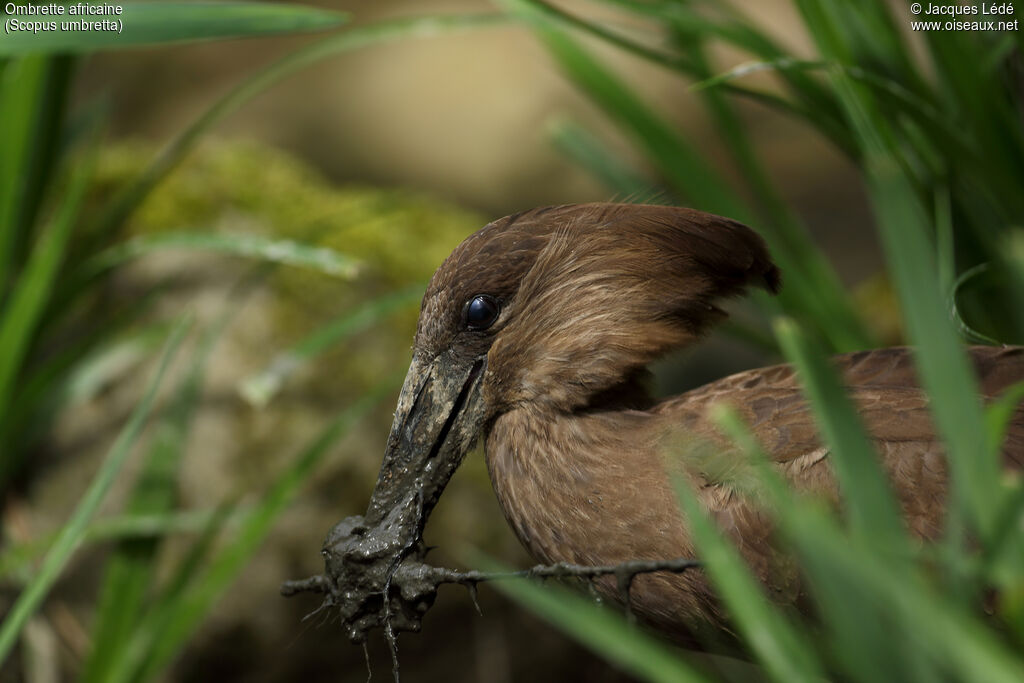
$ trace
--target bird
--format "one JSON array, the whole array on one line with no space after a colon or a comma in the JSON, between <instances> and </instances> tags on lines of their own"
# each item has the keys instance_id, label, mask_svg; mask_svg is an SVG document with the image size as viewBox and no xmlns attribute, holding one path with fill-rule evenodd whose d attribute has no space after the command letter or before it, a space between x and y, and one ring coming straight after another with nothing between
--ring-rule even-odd
<instances>
[{"instance_id":1,"label":"bird","mask_svg":"<svg viewBox=\"0 0 1024 683\"><path fill-rule=\"evenodd\" d=\"M710 412L721 402L734 406L790 488L840 503L831 455L821 438L793 367L780 365L744 371L670 398L655 400L647 386L650 362L696 343L725 316L721 303L756 287L777 294L782 278L761 236L735 220L672 206L593 203L536 208L496 220L466 238L437 269L424 294L414 339L412 360L400 395L379 479L366 515L340 523L325 544L329 576L348 576L348 596L356 585L389 586L396 567L406 556L423 557L422 527L456 467L479 440L500 508L520 543L540 562L600 565L698 556L665 465L667 455L679 464L700 505L731 541L774 601L799 606L805 598L798 573L772 543L772 519L728 477L740 453L717 429ZM908 347L850 352L831 358L887 473L910 535L927 542L941 537L949 484L944 455ZM629 608L641 621L684 643L706 628L728 630L728 617L702 572L637 575L629 593ZM1024 347L969 347L982 396L990 399L1024 377ZM1018 407L1010 423L1002 459L1006 469L1024 469L1024 409ZM596 590L615 601L623 600L613 576L595 581ZM365 609L353 607L345 623L367 618ZM354 566L381 572L358 579ZM413 610L423 614L431 598Z\"/></svg>"}]
</instances>

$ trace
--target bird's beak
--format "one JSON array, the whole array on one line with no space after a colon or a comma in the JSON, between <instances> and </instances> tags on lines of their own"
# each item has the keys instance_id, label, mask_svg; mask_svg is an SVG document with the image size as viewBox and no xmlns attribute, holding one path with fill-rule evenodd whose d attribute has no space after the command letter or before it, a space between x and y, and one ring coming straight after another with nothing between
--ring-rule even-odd
<instances>
[{"instance_id":1,"label":"bird's beak","mask_svg":"<svg viewBox=\"0 0 1024 683\"><path fill-rule=\"evenodd\" d=\"M394 508L411 502L410 494L416 494L420 529L455 470L475 441L481 428L483 411L479 388L487 357L466 360L458 359L450 350L427 362L414 357L407 374L400 395L382 466L366 517L367 521L386 518Z\"/></svg>"},{"instance_id":2,"label":"bird's beak","mask_svg":"<svg viewBox=\"0 0 1024 683\"><path fill-rule=\"evenodd\" d=\"M350 517L337 524L325 540L323 551L330 588L330 602L340 608L343 623L353 641L362 641L370 629L384 624L393 630L418 630L420 620L432 603L437 588L415 578L426 552L421 536L426 520L450 478L477 437L485 417L479 389L486 365L486 357L463 360L448 351L429 361L414 357L404 382L379 477L365 516Z\"/></svg>"}]
</instances>

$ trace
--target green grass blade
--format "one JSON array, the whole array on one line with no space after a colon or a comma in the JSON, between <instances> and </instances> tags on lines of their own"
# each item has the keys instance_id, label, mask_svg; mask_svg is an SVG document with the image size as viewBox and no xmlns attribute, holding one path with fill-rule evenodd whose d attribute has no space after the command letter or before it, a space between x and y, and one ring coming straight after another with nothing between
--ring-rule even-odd
<instances>
[{"instance_id":1,"label":"green grass blade","mask_svg":"<svg viewBox=\"0 0 1024 683\"><path fill-rule=\"evenodd\" d=\"M180 510L154 514L136 514L128 513L92 520L83 533L82 545L107 541L121 541L135 539L149 539L178 534L194 534L203 530L219 511L213 510ZM42 556L48 552L57 537L58 531L19 544L6 546L0 554L0 579L24 584L31 580L34 566ZM233 519L228 518L227 524L234 524ZM247 508L241 508L242 514Z\"/></svg>"},{"instance_id":2,"label":"green grass blade","mask_svg":"<svg viewBox=\"0 0 1024 683\"><path fill-rule=\"evenodd\" d=\"M54 17L49 16L17 17L31 22L54 21L54 29L36 32L26 31L9 32L0 44L0 56L46 53L81 53L173 43L280 34L330 29L342 25L347 19L346 14L317 8L268 3L234 2L170 2L150 3L130 2L117 4L122 13L113 15L70 16L71 6L65 6L63 15ZM87 29L74 22L89 21ZM0 13L0 18L6 21L10 18Z\"/></svg>"},{"instance_id":3,"label":"green grass blade","mask_svg":"<svg viewBox=\"0 0 1024 683\"><path fill-rule=\"evenodd\" d=\"M217 539L232 518L238 519L236 501L230 500L219 505L204 525L199 536L176 567L171 577L153 602L144 618L139 622L128 645L119 652L105 683L120 683L131 680L139 681L139 671L152 648L159 629L166 625L178 607L178 602L194 578L202 571L212 552Z\"/></svg>"},{"instance_id":4,"label":"green grass blade","mask_svg":"<svg viewBox=\"0 0 1024 683\"><path fill-rule=\"evenodd\" d=\"M48 303L51 292L60 273L60 268L71 233L92 172L92 162L88 161L75 168L54 220L39 236L6 304L0 313L0 415L5 414L12 400L19 372ZM8 452L0 463L0 481L4 480L17 466Z\"/></svg>"},{"instance_id":5,"label":"green grass blade","mask_svg":"<svg viewBox=\"0 0 1024 683\"><path fill-rule=\"evenodd\" d=\"M262 543L275 521L333 445L349 431L354 424L385 397L393 393L401 378L396 377L380 385L363 396L334 420L311 445L302 451L256 506L240 520L231 540L203 568L198 568L191 583L167 603L167 609L155 612L140 625L132 642L122 653L122 657L110 678L112 682L149 680L163 670L202 621L217 599Z\"/></svg>"},{"instance_id":6,"label":"green grass blade","mask_svg":"<svg viewBox=\"0 0 1024 683\"><path fill-rule=\"evenodd\" d=\"M1007 435L1010 422L1015 412L1024 400L1024 381L1013 384L1005 390L1001 396L987 406L985 413L986 432L989 437L987 441L989 450L995 453L999 452Z\"/></svg>"},{"instance_id":7,"label":"green grass blade","mask_svg":"<svg viewBox=\"0 0 1024 683\"><path fill-rule=\"evenodd\" d=\"M972 280L986 274L990 274L992 269L990 263L983 263L963 271L950 285L946 286L946 272L948 268L943 266L942 250L938 248L939 260L939 278L944 290L948 292L948 306L952 320L957 331L964 340L973 343L991 345L1000 345L999 341L982 333L971 326L963 317L962 308L959 298L960 293ZM946 231L940 229L939 235Z\"/></svg>"},{"instance_id":8,"label":"green grass blade","mask_svg":"<svg viewBox=\"0 0 1024 683\"><path fill-rule=\"evenodd\" d=\"M163 420L159 426L128 505L128 513L138 515L166 515L171 513L175 503L179 471L187 437L199 403L202 381L210 353L236 308L232 309L204 334L188 370L182 379ZM114 552L108 563L93 630L93 649L86 661L81 681L96 683L106 680L121 648L129 641L137 620L142 611L154 571L154 561L160 546L160 537L124 540Z\"/></svg>"},{"instance_id":9,"label":"green grass blade","mask_svg":"<svg viewBox=\"0 0 1024 683\"><path fill-rule=\"evenodd\" d=\"M528 8L530 15L547 23L579 29L634 55L676 71L686 73L691 71L693 66L684 55L670 53L655 49L646 44L638 42L596 23L581 19L543 0L524 0L521 4L524 9ZM509 8L514 8L514 4L507 4Z\"/></svg>"},{"instance_id":10,"label":"green grass blade","mask_svg":"<svg viewBox=\"0 0 1024 683\"><path fill-rule=\"evenodd\" d=\"M16 270L24 256L24 246L29 239L55 168L61 139L61 130L73 61L67 57L38 58L18 59L10 73L0 76L0 121L5 122L0 134L0 149L4 150L0 163L0 301L8 270Z\"/></svg>"},{"instance_id":11,"label":"green grass blade","mask_svg":"<svg viewBox=\"0 0 1024 683\"><path fill-rule=\"evenodd\" d=\"M71 517L62 529L34 579L19 596L0 627L0 662L6 660L26 622L34 613L83 539L84 531L120 470L135 443L148 416L158 387L188 328L188 321L183 319L172 333L160 359L158 367L144 394L107 454L100 468L76 507Z\"/></svg>"},{"instance_id":12,"label":"green grass blade","mask_svg":"<svg viewBox=\"0 0 1024 683\"><path fill-rule=\"evenodd\" d=\"M668 28L676 44L682 49L692 42L715 39L765 61L775 61L793 58L770 35L739 12L720 2L716 7L725 16L717 17L707 16L699 7L672 1L649 2L634 0L602 0L603 2L649 18ZM799 71L779 73L791 94L791 98L777 96L729 82L724 85L731 93L750 98L793 116L816 128L848 155L854 148L849 132L841 124L841 114L834 97L822 83ZM707 78L706 74L689 68L683 73L699 79Z\"/></svg>"},{"instance_id":13,"label":"green grass blade","mask_svg":"<svg viewBox=\"0 0 1024 683\"><path fill-rule=\"evenodd\" d=\"M833 621L847 618L843 613L858 595L868 596L884 609L883 613L899 632L912 635L910 643L902 648L890 647L887 654L891 660L917 655L932 672L936 667L954 672L947 680L1012 682L1024 677L1024 664L997 641L993 633L965 612L960 611L917 576L893 571L887 562L869 554L866 561L863 546L846 541L834 524L827 523L825 516L810 514L807 510L791 507L791 512L785 515L787 532L799 549L803 563L822 596L831 592L830 587L847 585L853 588L842 598L843 593L829 595L826 607ZM862 639L870 629L870 624L856 624L854 628Z\"/></svg>"},{"instance_id":14,"label":"green grass blade","mask_svg":"<svg viewBox=\"0 0 1024 683\"><path fill-rule=\"evenodd\" d=\"M292 74L336 55L374 45L417 37L431 37L441 34L504 23L506 18L493 14L469 14L396 19L353 28L304 47L255 72L229 91L177 136L152 163L116 196L97 221L96 231L101 234L107 234L126 219L154 188L195 146L204 134L246 102Z\"/></svg>"},{"instance_id":15,"label":"green grass blade","mask_svg":"<svg viewBox=\"0 0 1024 683\"><path fill-rule=\"evenodd\" d=\"M499 4L507 8L512 15L521 18L533 27L558 64L572 82L585 93L629 134L644 151L676 192L695 207L749 223L753 215L746 204L727 184L716 169L702 158L697 151L680 136L621 80L569 37L559 24L532 0L501 0Z\"/></svg>"},{"instance_id":16,"label":"green grass blade","mask_svg":"<svg viewBox=\"0 0 1024 683\"><path fill-rule=\"evenodd\" d=\"M926 221L919 204L905 178L889 160L872 152L873 157L869 166L869 182L876 206L882 239L905 319L909 338L915 346L915 356L922 383L929 395L937 429L947 446L954 485L954 501L984 536L991 530L999 491L997 460L981 447L986 439L977 383L953 329L939 285L937 267L927 235Z\"/></svg>"},{"instance_id":17,"label":"green grass blade","mask_svg":"<svg viewBox=\"0 0 1024 683\"><path fill-rule=\"evenodd\" d=\"M276 395L288 377L331 347L352 336L371 327L384 317L418 302L422 297L425 285L416 285L392 294L375 299L360 307L356 311L348 313L314 331L291 348L277 354L263 371L244 380L239 387L239 392L252 406L263 407Z\"/></svg>"},{"instance_id":18,"label":"green grass blade","mask_svg":"<svg viewBox=\"0 0 1024 683\"><path fill-rule=\"evenodd\" d=\"M589 131L577 123L562 119L549 126L549 134L556 148L589 172L620 198L630 201L656 202L664 191L652 180L647 178L637 170L630 168Z\"/></svg>"},{"instance_id":19,"label":"green grass blade","mask_svg":"<svg viewBox=\"0 0 1024 683\"><path fill-rule=\"evenodd\" d=\"M348 280L354 279L360 272L362 263L330 248L309 245L291 240L273 238L249 234L216 234L192 232L168 232L159 234L136 237L116 245L95 256L83 265L76 277L84 282L107 270L130 260L154 251L175 250L185 250L222 253L272 263L307 268L330 276Z\"/></svg>"},{"instance_id":20,"label":"green grass blade","mask_svg":"<svg viewBox=\"0 0 1024 683\"><path fill-rule=\"evenodd\" d=\"M27 186L29 177L26 172L34 163L34 130L37 123L37 106L45 86L50 61L40 56L11 62L0 75L0 121L4 122L0 130L0 187L0 304L13 269L18 264L19 244L24 240L22 218L28 192Z\"/></svg>"},{"instance_id":21,"label":"green grass blade","mask_svg":"<svg viewBox=\"0 0 1024 683\"><path fill-rule=\"evenodd\" d=\"M1024 604L1021 604L1024 588L1024 537L1020 533L1021 520L1024 519L1024 486L1018 486L1004 506L991 541L984 553L982 564L988 577L1005 598L1000 606L1002 611L1016 611L1018 619L1024 618ZM1018 637L1024 639L1024 620L1017 623Z\"/></svg>"},{"instance_id":22,"label":"green grass blade","mask_svg":"<svg viewBox=\"0 0 1024 683\"><path fill-rule=\"evenodd\" d=\"M773 679L782 683L825 680L824 669L806 635L800 631L769 603L761 587L737 552L712 524L683 477L673 475L673 484L690 531L694 537L702 564L743 637L745 643Z\"/></svg>"},{"instance_id":23,"label":"green grass blade","mask_svg":"<svg viewBox=\"0 0 1024 683\"><path fill-rule=\"evenodd\" d=\"M600 656L642 680L658 683L702 682L710 680L688 665L668 647L632 626L621 616L583 596L565 589L552 586L541 586L533 581L498 581L495 586L509 597L553 624ZM487 570L502 571L497 565L485 566Z\"/></svg>"},{"instance_id":24,"label":"green grass blade","mask_svg":"<svg viewBox=\"0 0 1024 683\"><path fill-rule=\"evenodd\" d=\"M985 42L977 39L969 32L927 32L924 36L935 71L942 107L963 128L972 132L975 146L984 162L972 168L984 180L979 186L989 191L989 199L997 205L1004 220L1018 220L1024 210L1024 197L1019 190L1021 180L1024 176L1024 134L1019 117L1019 94L1006 85L1012 78L1012 61L1009 73L992 72L980 75L979 71L985 60ZM976 230L991 231L996 225L974 225Z\"/></svg>"},{"instance_id":25,"label":"green grass blade","mask_svg":"<svg viewBox=\"0 0 1024 683\"><path fill-rule=\"evenodd\" d=\"M1020 611L1019 617L1024 619L1024 604L1020 604L1024 594L1024 534L1020 534L1021 524L1024 519L1024 487L1019 481L1000 511L990 543L985 551L982 564L993 580L1010 598L1004 601ZM1024 400L1024 380L1011 386L999 397L986 407L985 416L988 437L987 447L997 458L1001 456L1001 448L1005 440L1011 419ZM1024 638L1024 621L1020 622L1018 630L1020 637Z\"/></svg>"},{"instance_id":26,"label":"green grass blade","mask_svg":"<svg viewBox=\"0 0 1024 683\"><path fill-rule=\"evenodd\" d=\"M929 133L932 144L952 146L948 153L967 156L975 154L972 140L951 121L947 113L936 107L932 101L910 90L898 81L875 73L864 67L820 60L801 60L786 56L775 60L746 62L722 73L708 77L693 86L695 90L714 88L755 73L766 71L778 73L838 69L843 71L851 78L867 86L879 104L891 108L900 115L910 116Z\"/></svg>"},{"instance_id":27,"label":"green grass blade","mask_svg":"<svg viewBox=\"0 0 1024 683\"><path fill-rule=\"evenodd\" d=\"M118 346L124 348L133 344L116 339L137 319L151 309L165 286L157 285L126 304L103 310L91 319L91 328L72 338L68 337L60 348L43 359L35 359L18 381L18 400L8 405L8 410L0 416L0 443L4 443L13 452L22 452L47 431L50 417L76 398L72 389L89 391L89 383L101 379L96 365L104 363L104 356ZM170 328L167 322L152 325L141 336L151 333L160 337L135 346L139 354L152 354L162 344Z\"/></svg>"},{"instance_id":28,"label":"green grass blade","mask_svg":"<svg viewBox=\"0 0 1024 683\"><path fill-rule=\"evenodd\" d=\"M890 561L897 562L907 542L901 517L888 481L883 472L876 454L852 403L846 395L834 370L829 364L825 356L791 320L781 319L775 323L776 335L786 357L796 368L816 421L829 452L849 516L851 527L867 544L890 556Z\"/></svg>"},{"instance_id":29,"label":"green grass blade","mask_svg":"<svg viewBox=\"0 0 1024 683\"><path fill-rule=\"evenodd\" d=\"M149 358L161 346L172 324L164 319L150 324L146 324L125 334L117 335L117 326L103 327L104 332L110 332L106 339L95 341L96 345L89 353L74 348L69 359L59 359L58 368L44 371L49 377L49 383L40 377L41 386L37 391L44 392L49 391L55 393L59 405L72 405L91 400L123 375ZM60 372L60 378L54 376L56 372Z\"/></svg>"}]
</instances>

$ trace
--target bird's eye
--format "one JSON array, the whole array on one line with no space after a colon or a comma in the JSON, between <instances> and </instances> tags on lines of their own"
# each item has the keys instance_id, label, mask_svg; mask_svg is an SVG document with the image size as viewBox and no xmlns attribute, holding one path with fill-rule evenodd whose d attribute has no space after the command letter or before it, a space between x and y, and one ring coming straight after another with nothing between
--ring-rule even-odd
<instances>
[{"instance_id":1,"label":"bird's eye","mask_svg":"<svg viewBox=\"0 0 1024 683\"><path fill-rule=\"evenodd\" d=\"M486 329L492 325L498 317L500 313L500 304L494 297L487 295L477 295L468 301L465 307L464 314L465 323L469 329L476 330L482 330Z\"/></svg>"}]
</instances>

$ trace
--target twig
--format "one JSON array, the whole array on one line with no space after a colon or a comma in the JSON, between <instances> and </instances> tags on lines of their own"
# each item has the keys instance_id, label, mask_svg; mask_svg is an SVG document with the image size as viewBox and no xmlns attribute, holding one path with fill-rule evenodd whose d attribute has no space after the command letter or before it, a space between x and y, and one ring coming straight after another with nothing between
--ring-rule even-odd
<instances>
[{"instance_id":1,"label":"twig","mask_svg":"<svg viewBox=\"0 0 1024 683\"><path fill-rule=\"evenodd\" d=\"M505 572L484 572L477 570L461 571L438 567L427 567L420 565L417 569L423 569L426 577L436 586L446 583L455 583L471 587L486 581L520 578L595 578L607 575L615 575L626 589L636 575L661 571L680 573L698 567L702 564L694 559L678 558L671 560L648 561L644 560L630 561L615 565L594 566L565 563L535 566L529 569ZM301 580L284 581L281 588L282 595L289 596L304 592L330 593L330 582L325 575L317 575Z\"/></svg>"}]
</instances>

